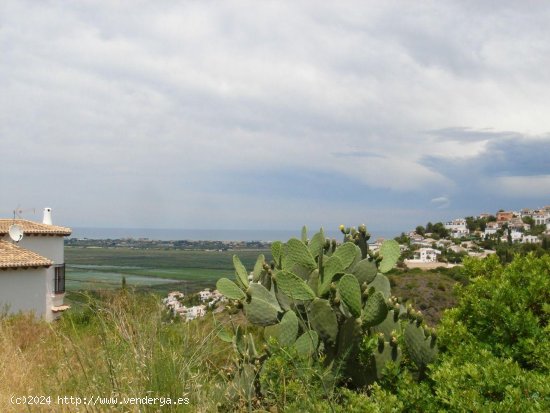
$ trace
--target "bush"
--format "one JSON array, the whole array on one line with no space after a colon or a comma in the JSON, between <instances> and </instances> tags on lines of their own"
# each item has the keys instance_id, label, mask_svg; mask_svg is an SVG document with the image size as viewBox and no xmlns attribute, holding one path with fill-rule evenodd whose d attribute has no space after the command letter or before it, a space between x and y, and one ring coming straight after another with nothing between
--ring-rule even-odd
<instances>
[{"instance_id":1,"label":"bush","mask_svg":"<svg viewBox=\"0 0 550 413\"><path fill-rule=\"evenodd\" d=\"M511 264L504 267L494 255L482 261L476 260L466 260L464 272L472 280L470 285L459 289L460 300L457 308L448 312L447 328L442 333L443 343L447 339L452 341L456 336L457 326L464 326L470 335L484 347L498 357L509 357L518 362L522 368L546 371L550 368L550 341L548 337L548 321L549 315L547 307L550 300L550 256L539 258L530 255L522 257L517 256Z\"/></svg>"}]
</instances>

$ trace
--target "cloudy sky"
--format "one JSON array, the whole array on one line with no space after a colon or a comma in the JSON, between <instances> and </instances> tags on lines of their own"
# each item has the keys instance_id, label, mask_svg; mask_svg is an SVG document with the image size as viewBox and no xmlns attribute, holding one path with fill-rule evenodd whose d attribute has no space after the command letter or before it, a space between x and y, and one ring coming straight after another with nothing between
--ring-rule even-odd
<instances>
[{"instance_id":1,"label":"cloudy sky","mask_svg":"<svg viewBox=\"0 0 550 413\"><path fill-rule=\"evenodd\" d=\"M73 226L114 227L292 229L304 225L329 227L366 222L371 229L406 230L419 224L483 212L550 205L550 6L548 2L489 1L435 2L346 1L333 3L313 1L0 1L0 136L1 142L0 215L10 217L14 208L39 210L51 205L56 223Z\"/></svg>"}]
</instances>

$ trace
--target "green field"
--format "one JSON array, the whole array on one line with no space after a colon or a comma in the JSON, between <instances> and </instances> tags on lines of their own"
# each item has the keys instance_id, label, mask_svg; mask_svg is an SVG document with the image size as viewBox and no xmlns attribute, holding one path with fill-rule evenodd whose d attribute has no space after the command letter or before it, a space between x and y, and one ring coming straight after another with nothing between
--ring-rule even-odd
<instances>
[{"instance_id":1,"label":"green field","mask_svg":"<svg viewBox=\"0 0 550 413\"><path fill-rule=\"evenodd\" d=\"M67 267L66 280L67 291L98 290L120 288L124 275L128 286L144 290L163 292L176 289L191 293L206 287L213 287L218 279L222 277L232 277L234 272L232 261L233 254L237 253L247 268L251 270L259 253L263 253L270 259L269 251L252 251L248 250L230 251L202 251L111 248L65 247L65 259Z\"/></svg>"}]
</instances>

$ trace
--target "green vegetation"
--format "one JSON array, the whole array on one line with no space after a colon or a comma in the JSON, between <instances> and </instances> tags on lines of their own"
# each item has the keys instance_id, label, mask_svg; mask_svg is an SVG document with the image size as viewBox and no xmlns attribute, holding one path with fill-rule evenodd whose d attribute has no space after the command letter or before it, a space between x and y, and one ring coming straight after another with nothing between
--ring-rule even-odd
<instances>
[{"instance_id":1,"label":"green vegetation","mask_svg":"<svg viewBox=\"0 0 550 413\"><path fill-rule=\"evenodd\" d=\"M169 290L178 289L194 292L206 287L213 287L217 279L232 273L232 252L226 251L170 250L157 249L66 247L64 252L67 265L67 290L72 291L118 289L122 282L122 276L126 276L126 280L129 285L144 291L157 291L163 293ZM251 265L255 260L259 250L254 251L239 251L246 265ZM174 280L181 280L183 283L174 283ZM268 256L270 251L264 251Z\"/></svg>"},{"instance_id":2,"label":"green vegetation","mask_svg":"<svg viewBox=\"0 0 550 413\"><path fill-rule=\"evenodd\" d=\"M415 232L419 235L423 236L427 234L432 234L431 236L435 239L445 238L450 235L450 231L446 229L442 222L438 222L434 224L428 221L426 227L422 226L416 226Z\"/></svg>"},{"instance_id":3,"label":"green vegetation","mask_svg":"<svg viewBox=\"0 0 550 413\"><path fill-rule=\"evenodd\" d=\"M541 257L550 253L550 236L543 236L541 243L536 243L532 244L528 243L520 243L504 242L500 241L500 237L502 234L497 233L497 237L494 239L491 238L479 241L479 244L482 248L495 250L497 255L502 263L510 263L514 258L517 255L525 256L529 254L533 254L538 257Z\"/></svg>"},{"instance_id":4,"label":"green vegetation","mask_svg":"<svg viewBox=\"0 0 550 413\"><path fill-rule=\"evenodd\" d=\"M256 258L256 252L234 261L235 281L225 280L222 288L231 300L226 311L187 323L165 312L157 296L139 292L131 287L129 272L126 288L85 295L71 293L79 305L64 313L61 321L50 324L21 315L0 317L0 412L40 411L64 411L60 406L22 408L8 402L12 395L76 396L189 398L187 406L129 405L80 406L81 411L157 412L234 411L323 412L550 412L550 254L515 255L509 265L493 255L483 260L465 259L464 267L424 272L392 270L382 274L396 260L394 246L387 244L377 256L368 251L365 257L359 244L368 238L365 230L354 231L345 229L347 242L341 245L322 239L323 234L286 243L273 243L273 259L268 251ZM444 313L435 330L418 324L419 314L403 304L388 298L390 282L394 294L408 293L417 306L429 290L434 303L438 292L448 295L457 279L455 307ZM120 262L120 267L138 267L141 251L136 251ZM104 256L103 265L108 265L108 251L93 252ZM146 269L176 268L155 263ZM247 269L253 269L253 281L249 282ZM77 411L76 406L65 406L65 411ZM437 346L423 346L436 340ZM226 255L230 267L233 260Z\"/></svg>"},{"instance_id":5,"label":"green vegetation","mask_svg":"<svg viewBox=\"0 0 550 413\"><path fill-rule=\"evenodd\" d=\"M384 274L393 268L399 257L399 245L393 240L384 242L376 254L369 253L367 243L369 236L364 225L357 230L342 227L345 242L339 246L325 238L322 230L308 240L305 228L301 240L291 239L286 243L273 243L272 252L274 263L266 264L263 254L259 256L253 272L252 282L247 277L248 273L238 258L234 257L236 283L224 278L219 280L217 287L226 297L230 298L237 309L241 308L250 325L264 327L265 351L258 351L254 338L239 326L224 335L232 340L240 358L240 374L234 378L238 387L251 397L268 398L273 389L256 383L273 382L265 377L272 364L279 365L280 360L271 361L281 345L292 354L307 359L307 363L324 369L311 378L320 380L319 385L329 394L326 388L346 384L358 389L382 379L387 363L400 367L403 352L411 362L420 379L437 354L436 332L423 324L423 315L409 306L405 308L390 293L390 282ZM282 410L289 406L279 399L276 406Z\"/></svg>"}]
</instances>

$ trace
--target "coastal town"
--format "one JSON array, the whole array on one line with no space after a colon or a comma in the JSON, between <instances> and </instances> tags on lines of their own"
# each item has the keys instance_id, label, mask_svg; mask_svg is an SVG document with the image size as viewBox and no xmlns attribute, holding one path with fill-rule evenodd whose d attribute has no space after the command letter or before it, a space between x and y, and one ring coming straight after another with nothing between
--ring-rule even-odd
<instances>
[{"instance_id":1,"label":"coastal town","mask_svg":"<svg viewBox=\"0 0 550 413\"><path fill-rule=\"evenodd\" d=\"M488 255L496 253L499 246L511 246L520 244L541 245L548 248L550 236L550 206L535 209L525 208L518 211L508 211L500 210L494 214L484 213L474 216L457 218L444 223L429 224L425 226L418 226L414 229L395 238L400 242L404 264L409 268L435 268L442 265L451 266L459 264L465 256L470 256L482 258ZM372 245L376 248L378 242Z\"/></svg>"}]
</instances>

